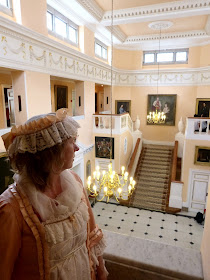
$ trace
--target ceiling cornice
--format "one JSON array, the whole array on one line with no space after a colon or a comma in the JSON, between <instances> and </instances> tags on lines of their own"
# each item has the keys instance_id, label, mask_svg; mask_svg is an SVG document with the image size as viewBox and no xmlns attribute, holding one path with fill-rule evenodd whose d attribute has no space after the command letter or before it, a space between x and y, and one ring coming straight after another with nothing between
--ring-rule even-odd
<instances>
[{"instance_id":1,"label":"ceiling cornice","mask_svg":"<svg viewBox=\"0 0 210 280\"><path fill-rule=\"evenodd\" d=\"M163 33L162 32L161 39L161 49L167 49L182 48L194 46L198 45L202 45L209 44L210 38L210 37L206 32L205 30L192 30L194 31L185 32ZM153 34L151 35L133 36L129 36L125 41L123 44L115 45L115 47L119 49L142 50L151 50L158 49L159 45L159 41L160 37L159 34Z\"/></svg>"},{"instance_id":2,"label":"ceiling cornice","mask_svg":"<svg viewBox=\"0 0 210 280\"><path fill-rule=\"evenodd\" d=\"M207 0L184 0L182 1L171 2L152 5L144 6L126 9L116 10L113 11L113 20L115 25L126 24L130 23L145 22L149 21L162 20L171 18L188 17L199 15L206 15L210 13L210 2ZM101 24L106 25L110 25L112 14L111 10L104 13Z\"/></svg>"},{"instance_id":3,"label":"ceiling cornice","mask_svg":"<svg viewBox=\"0 0 210 280\"><path fill-rule=\"evenodd\" d=\"M100 22L102 20L104 12L102 8L93 0L76 0L79 4L83 6L83 8L84 8L95 18Z\"/></svg>"},{"instance_id":4,"label":"ceiling cornice","mask_svg":"<svg viewBox=\"0 0 210 280\"><path fill-rule=\"evenodd\" d=\"M120 29L121 28L117 26L113 26L113 36L114 36L121 41L121 43L125 42L125 41L127 37L124 32ZM108 29L111 34L112 28L111 26L110 26L105 27Z\"/></svg>"}]
</instances>

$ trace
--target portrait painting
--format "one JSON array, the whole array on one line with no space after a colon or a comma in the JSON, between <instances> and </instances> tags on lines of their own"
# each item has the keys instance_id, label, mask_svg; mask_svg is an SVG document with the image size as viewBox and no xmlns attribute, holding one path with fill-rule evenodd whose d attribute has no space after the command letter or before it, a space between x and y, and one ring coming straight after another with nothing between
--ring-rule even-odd
<instances>
[{"instance_id":1,"label":"portrait painting","mask_svg":"<svg viewBox=\"0 0 210 280\"><path fill-rule=\"evenodd\" d=\"M147 114L147 116L157 112L157 113L164 114L165 116L165 122L163 123L152 123L148 117L147 120L147 124L150 125L160 125L175 126L176 108L176 101L177 95L148 95Z\"/></svg>"},{"instance_id":2,"label":"portrait painting","mask_svg":"<svg viewBox=\"0 0 210 280\"><path fill-rule=\"evenodd\" d=\"M195 116L200 117L208 118L210 115L210 97L209 99L205 98L197 98L196 101L196 103Z\"/></svg>"},{"instance_id":3,"label":"portrait painting","mask_svg":"<svg viewBox=\"0 0 210 280\"><path fill-rule=\"evenodd\" d=\"M110 137L97 137L96 135L95 140L95 157L99 158L114 159L114 138Z\"/></svg>"},{"instance_id":4,"label":"portrait painting","mask_svg":"<svg viewBox=\"0 0 210 280\"><path fill-rule=\"evenodd\" d=\"M55 99L55 111L56 111L61 108L68 108L68 87L66 86L55 85L54 89Z\"/></svg>"},{"instance_id":5,"label":"portrait painting","mask_svg":"<svg viewBox=\"0 0 210 280\"><path fill-rule=\"evenodd\" d=\"M194 163L197 165L203 165L210 166L210 147L200 146L196 146L195 149L195 154Z\"/></svg>"},{"instance_id":6,"label":"portrait painting","mask_svg":"<svg viewBox=\"0 0 210 280\"><path fill-rule=\"evenodd\" d=\"M116 100L115 103L115 114L120 114L127 113L131 114L131 100Z\"/></svg>"}]
</instances>

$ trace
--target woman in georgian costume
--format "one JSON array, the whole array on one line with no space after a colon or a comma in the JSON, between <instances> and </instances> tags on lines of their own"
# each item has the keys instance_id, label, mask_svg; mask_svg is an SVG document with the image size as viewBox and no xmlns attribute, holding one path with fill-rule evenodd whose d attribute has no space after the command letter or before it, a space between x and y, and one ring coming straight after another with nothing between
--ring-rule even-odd
<instances>
[{"instance_id":1,"label":"woman in georgian costume","mask_svg":"<svg viewBox=\"0 0 210 280\"><path fill-rule=\"evenodd\" d=\"M107 279L107 274L102 257L103 251L105 246L102 231L96 226L91 208L80 178L74 172L69 170L73 166L74 153L79 149L75 142L77 135L78 123L68 116L65 109L61 109L54 113L35 117L29 120L25 125L13 127L11 132L2 136L13 169L16 173L14 177L15 183L8 188L0 197L0 278L4 280L14 279L21 280L71 280L87 280L98 279L103 280Z\"/></svg>"}]
</instances>

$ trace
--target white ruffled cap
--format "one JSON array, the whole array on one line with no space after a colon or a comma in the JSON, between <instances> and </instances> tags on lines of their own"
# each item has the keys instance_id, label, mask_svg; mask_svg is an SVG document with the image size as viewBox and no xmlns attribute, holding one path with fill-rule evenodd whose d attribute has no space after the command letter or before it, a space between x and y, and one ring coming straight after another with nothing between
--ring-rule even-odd
<instances>
[{"instance_id":1,"label":"white ruffled cap","mask_svg":"<svg viewBox=\"0 0 210 280\"><path fill-rule=\"evenodd\" d=\"M32 118L23 125L13 127L10 133L2 136L5 146L10 157L18 153L23 153L28 152L33 154L37 152L54 146L62 142L71 137L77 137L77 131L80 126L73 118L67 115L67 109L59 109L56 113L52 113L44 115L40 115Z\"/></svg>"}]
</instances>

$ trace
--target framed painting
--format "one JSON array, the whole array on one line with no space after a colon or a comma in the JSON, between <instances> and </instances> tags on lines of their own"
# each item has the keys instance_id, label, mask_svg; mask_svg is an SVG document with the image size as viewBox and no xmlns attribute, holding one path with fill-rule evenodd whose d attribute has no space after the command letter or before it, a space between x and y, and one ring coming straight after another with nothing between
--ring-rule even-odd
<instances>
[{"instance_id":1,"label":"framed painting","mask_svg":"<svg viewBox=\"0 0 210 280\"><path fill-rule=\"evenodd\" d=\"M176 103L177 95L148 95L147 111L147 115L151 114L154 112L161 113L163 112L165 115L166 116L165 123L152 123L147 120L147 124L150 125L160 125L175 126L176 108Z\"/></svg>"},{"instance_id":2,"label":"framed painting","mask_svg":"<svg viewBox=\"0 0 210 280\"><path fill-rule=\"evenodd\" d=\"M207 119L210 115L210 97L209 99L207 98L201 98L203 99L197 98L196 101L195 118L196 116L199 117L207 117Z\"/></svg>"},{"instance_id":3,"label":"framed painting","mask_svg":"<svg viewBox=\"0 0 210 280\"><path fill-rule=\"evenodd\" d=\"M61 108L68 108L68 87L66 86L55 85L54 89L55 99L55 111L56 111Z\"/></svg>"},{"instance_id":4,"label":"framed painting","mask_svg":"<svg viewBox=\"0 0 210 280\"><path fill-rule=\"evenodd\" d=\"M195 153L194 164L199 165L203 165L210 166L210 147L200 146L196 146L195 149Z\"/></svg>"},{"instance_id":5,"label":"framed painting","mask_svg":"<svg viewBox=\"0 0 210 280\"><path fill-rule=\"evenodd\" d=\"M95 157L99 158L103 158L110 159L111 156L111 159L114 159L114 138L110 137L97 137L96 135L95 140Z\"/></svg>"},{"instance_id":6,"label":"framed painting","mask_svg":"<svg viewBox=\"0 0 210 280\"><path fill-rule=\"evenodd\" d=\"M120 114L127 113L131 114L131 100L115 100L115 114Z\"/></svg>"}]
</instances>

